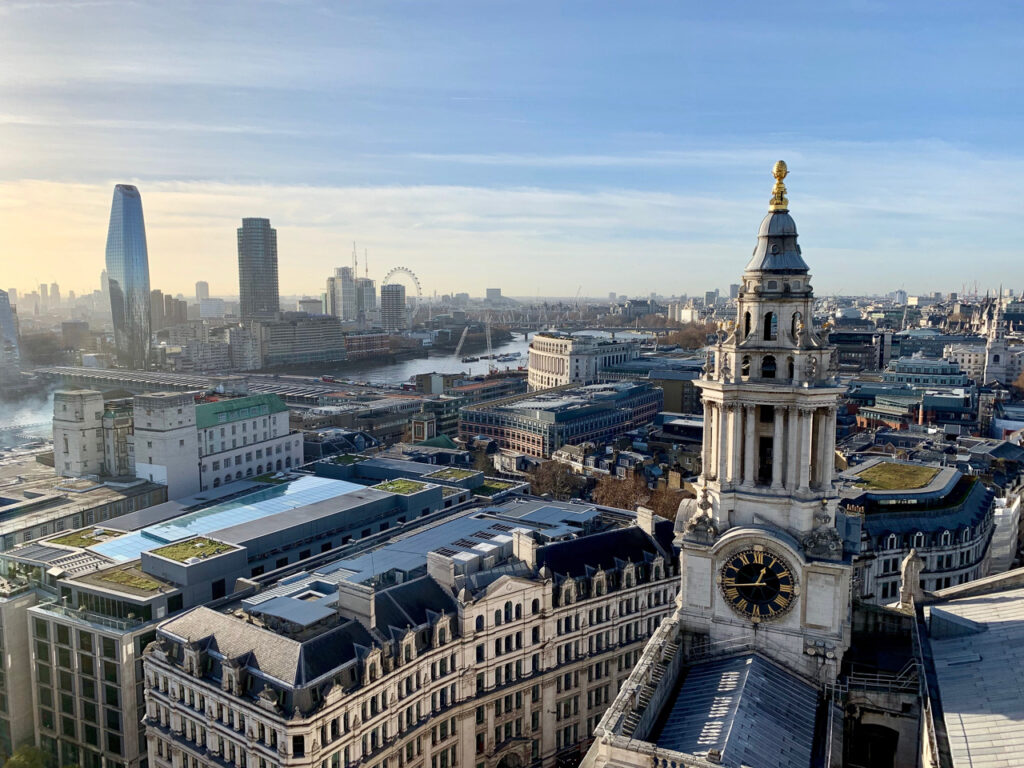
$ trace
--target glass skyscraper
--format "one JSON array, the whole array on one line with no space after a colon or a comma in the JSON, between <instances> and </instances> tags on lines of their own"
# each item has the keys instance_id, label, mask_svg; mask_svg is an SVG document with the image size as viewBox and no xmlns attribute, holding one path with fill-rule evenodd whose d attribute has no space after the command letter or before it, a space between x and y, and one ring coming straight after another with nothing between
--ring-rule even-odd
<instances>
[{"instance_id":1,"label":"glass skyscraper","mask_svg":"<svg viewBox=\"0 0 1024 768\"><path fill-rule=\"evenodd\" d=\"M18 331L9 295L6 291L0 290L0 363L7 362L16 363L20 356L19 352Z\"/></svg>"},{"instance_id":2,"label":"glass skyscraper","mask_svg":"<svg viewBox=\"0 0 1024 768\"><path fill-rule=\"evenodd\" d=\"M276 230L271 227L268 219L258 218L243 218L242 227L237 230L238 248L238 265L240 296L240 314L243 319L271 316L279 312L278 262Z\"/></svg>"},{"instance_id":3,"label":"glass skyscraper","mask_svg":"<svg viewBox=\"0 0 1024 768\"><path fill-rule=\"evenodd\" d=\"M106 248L106 264L112 316L118 360L120 364L133 369L145 369L148 363L151 339L150 332L150 286L146 238L140 192L134 185L117 184L114 191Z\"/></svg>"}]
</instances>

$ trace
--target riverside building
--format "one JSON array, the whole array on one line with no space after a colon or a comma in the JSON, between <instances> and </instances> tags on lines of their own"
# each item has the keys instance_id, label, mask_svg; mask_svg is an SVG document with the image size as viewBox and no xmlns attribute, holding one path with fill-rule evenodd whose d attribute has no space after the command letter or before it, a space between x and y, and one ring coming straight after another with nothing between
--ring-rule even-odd
<instances>
[{"instance_id":1,"label":"riverside building","mask_svg":"<svg viewBox=\"0 0 1024 768\"><path fill-rule=\"evenodd\" d=\"M467 441L479 436L490 437L503 449L548 459L553 452L566 444L579 444L586 441L602 444L630 430L651 422L663 406L663 391L652 384L622 381L605 384L556 388L465 407L460 410L459 435Z\"/></svg>"},{"instance_id":2,"label":"riverside building","mask_svg":"<svg viewBox=\"0 0 1024 768\"><path fill-rule=\"evenodd\" d=\"M543 330L532 337L529 347L528 385L531 390L578 384L589 384L598 381L598 374L602 369L640 357L640 346L638 341L617 341L613 339L583 335L578 336Z\"/></svg>"}]
</instances>

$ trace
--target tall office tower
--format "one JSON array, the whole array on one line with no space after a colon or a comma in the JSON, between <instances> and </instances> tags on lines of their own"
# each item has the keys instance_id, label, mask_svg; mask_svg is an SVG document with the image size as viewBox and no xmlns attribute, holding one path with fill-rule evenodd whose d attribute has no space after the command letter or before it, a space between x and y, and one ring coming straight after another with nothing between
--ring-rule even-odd
<instances>
[{"instance_id":1,"label":"tall office tower","mask_svg":"<svg viewBox=\"0 0 1024 768\"><path fill-rule=\"evenodd\" d=\"M15 320L14 313L8 292L0 290L0 362L6 359L16 363L20 356L17 325Z\"/></svg>"},{"instance_id":2,"label":"tall office tower","mask_svg":"<svg viewBox=\"0 0 1024 768\"><path fill-rule=\"evenodd\" d=\"M164 296L161 290L155 289L151 291L151 328L154 333L165 326L164 311Z\"/></svg>"},{"instance_id":3,"label":"tall office tower","mask_svg":"<svg viewBox=\"0 0 1024 768\"><path fill-rule=\"evenodd\" d=\"M118 359L121 365L136 369L146 369L150 348L150 286L147 247L141 197L137 187L118 183L114 191L106 248L106 262L111 311Z\"/></svg>"},{"instance_id":4,"label":"tall office tower","mask_svg":"<svg viewBox=\"0 0 1024 768\"><path fill-rule=\"evenodd\" d=\"M384 330L389 331L404 330L407 326L407 320L405 286L398 284L390 284L382 286L380 294L381 308L381 320Z\"/></svg>"},{"instance_id":5,"label":"tall office tower","mask_svg":"<svg viewBox=\"0 0 1024 768\"><path fill-rule=\"evenodd\" d=\"M377 298L376 294L375 281L366 277L362 278L357 278L355 282L357 318L368 319L377 311Z\"/></svg>"},{"instance_id":6,"label":"tall office tower","mask_svg":"<svg viewBox=\"0 0 1024 768\"><path fill-rule=\"evenodd\" d=\"M240 295L240 312L242 319L271 316L279 312L277 233L268 220L261 218L245 218L237 231L238 245L238 264Z\"/></svg>"},{"instance_id":7,"label":"tall office tower","mask_svg":"<svg viewBox=\"0 0 1024 768\"><path fill-rule=\"evenodd\" d=\"M40 302L39 300L40 311L47 311L49 308L49 303L48 288L47 284L44 283L39 285L39 290Z\"/></svg>"},{"instance_id":8,"label":"tall office tower","mask_svg":"<svg viewBox=\"0 0 1024 768\"><path fill-rule=\"evenodd\" d=\"M357 302L356 281L353 269L349 267L340 267L335 269L335 275L327 279L328 314L344 320L354 320L357 315Z\"/></svg>"},{"instance_id":9,"label":"tall office tower","mask_svg":"<svg viewBox=\"0 0 1024 768\"><path fill-rule=\"evenodd\" d=\"M49 288L50 298L50 306L53 308L58 308L61 303L61 296L59 284L55 282L51 283Z\"/></svg>"},{"instance_id":10,"label":"tall office tower","mask_svg":"<svg viewBox=\"0 0 1024 768\"><path fill-rule=\"evenodd\" d=\"M208 299L210 298L208 281L197 281L195 285L195 292L197 303L201 303L204 299Z\"/></svg>"}]
</instances>

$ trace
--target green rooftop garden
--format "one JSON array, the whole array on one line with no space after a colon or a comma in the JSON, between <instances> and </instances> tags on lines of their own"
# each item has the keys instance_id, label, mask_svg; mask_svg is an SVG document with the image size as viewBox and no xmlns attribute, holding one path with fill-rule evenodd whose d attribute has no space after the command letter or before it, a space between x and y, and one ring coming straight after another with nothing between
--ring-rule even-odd
<instances>
[{"instance_id":1,"label":"green rooftop garden","mask_svg":"<svg viewBox=\"0 0 1024 768\"><path fill-rule=\"evenodd\" d=\"M101 581L145 591L156 591L165 586L162 582L155 580L136 568L132 567L128 569L116 569L98 574L97 578Z\"/></svg>"},{"instance_id":2,"label":"green rooftop garden","mask_svg":"<svg viewBox=\"0 0 1024 768\"><path fill-rule=\"evenodd\" d=\"M98 543L112 537L104 533L99 533L94 529L73 532L50 540L49 543L72 547L77 547L84 548Z\"/></svg>"},{"instance_id":3,"label":"green rooftop garden","mask_svg":"<svg viewBox=\"0 0 1024 768\"><path fill-rule=\"evenodd\" d=\"M275 478L272 473L266 473L256 477L253 479L257 482L276 485L286 484L291 481L287 478Z\"/></svg>"},{"instance_id":4,"label":"green rooftop garden","mask_svg":"<svg viewBox=\"0 0 1024 768\"><path fill-rule=\"evenodd\" d=\"M191 558L205 559L234 549L233 545L223 543L200 537L162 547L153 551L153 553L178 562L184 562Z\"/></svg>"},{"instance_id":5,"label":"green rooftop garden","mask_svg":"<svg viewBox=\"0 0 1024 768\"><path fill-rule=\"evenodd\" d=\"M409 495L422 490L427 487L425 483L403 478L398 478L372 486L374 489L403 495Z\"/></svg>"},{"instance_id":6,"label":"green rooftop garden","mask_svg":"<svg viewBox=\"0 0 1024 768\"><path fill-rule=\"evenodd\" d=\"M476 474L474 470L468 470L452 467L447 467L431 473L426 477L434 479L449 481L457 481L466 479Z\"/></svg>"},{"instance_id":7,"label":"green rooftop garden","mask_svg":"<svg viewBox=\"0 0 1024 768\"><path fill-rule=\"evenodd\" d=\"M472 491L474 494L485 496L492 496L496 494L513 488L516 484L508 482L489 479Z\"/></svg>"},{"instance_id":8,"label":"green rooftop garden","mask_svg":"<svg viewBox=\"0 0 1024 768\"><path fill-rule=\"evenodd\" d=\"M859 480L858 485L868 490L912 490L927 486L940 471L933 467L887 462L881 462L856 474Z\"/></svg>"},{"instance_id":9,"label":"green rooftop garden","mask_svg":"<svg viewBox=\"0 0 1024 768\"><path fill-rule=\"evenodd\" d=\"M447 486L442 486L442 497L445 498L463 493L466 489Z\"/></svg>"},{"instance_id":10,"label":"green rooftop garden","mask_svg":"<svg viewBox=\"0 0 1024 768\"><path fill-rule=\"evenodd\" d=\"M356 454L341 454L333 457L331 462L341 465L351 465L360 462L365 461L367 457Z\"/></svg>"}]
</instances>

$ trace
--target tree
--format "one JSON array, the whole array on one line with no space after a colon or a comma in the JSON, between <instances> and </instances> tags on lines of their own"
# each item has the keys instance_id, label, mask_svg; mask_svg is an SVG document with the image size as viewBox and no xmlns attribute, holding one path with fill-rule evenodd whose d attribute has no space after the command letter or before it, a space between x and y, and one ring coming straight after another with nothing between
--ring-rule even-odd
<instances>
[{"instance_id":1,"label":"tree","mask_svg":"<svg viewBox=\"0 0 1024 768\"><path fill-rule=\"evenodd\" d=\"M47 764L47 753L31 745L26 744L18 747L5 764L6 768L46 768Z\"/></svg>"},{"instance_id":2,"label":"tree","mask_svg":"<svg viewBox=\"0 0 1024 768\"><path fill-rule=\"evenodd\" d=\"M578 496L584 484L584 479L574 474L569 466L557 461L546 461L530 474L531 493L535 495L549 495L556 500L565 500Z\"/></svg>"},{"instance_id":3,"label":"tree","mask_svg":"<svg viewBox=\"0 0 1024 768\"><path fill-rule=\"evenodd\" d=\"M684 491L665 488L650 490L642 473L638 473L624 479L613 476L601 476L590 497L596 504L634 511L639 506L645 506L651 509L659 516L669 520L675 519L679 504L688 494Z\"/></svg>"},{"instance_id":4,"label":"tree","mask_svg":"<svg viewBox=\"0 0 1024 768\"><path fill-rule=\"evenodd\" d=\"M714 324L694 323L689 323L679 330L668 334L660 339L660 343L667 345L672 344L685 348L692 349L700 348L707 345L707 335L715 332Z\"/></svg>"},{"instance_id":5,"label":"tree","mask_svg":"<svg viewBox=\"0 0 1024 768\"><path fill-rule=\"evenodd\" d=\"M494 470L494 465L485 447L481 447L474 450L473 463L473 468L478 471L484 472L486 475Z\"/></svg>"}]
</instances>

